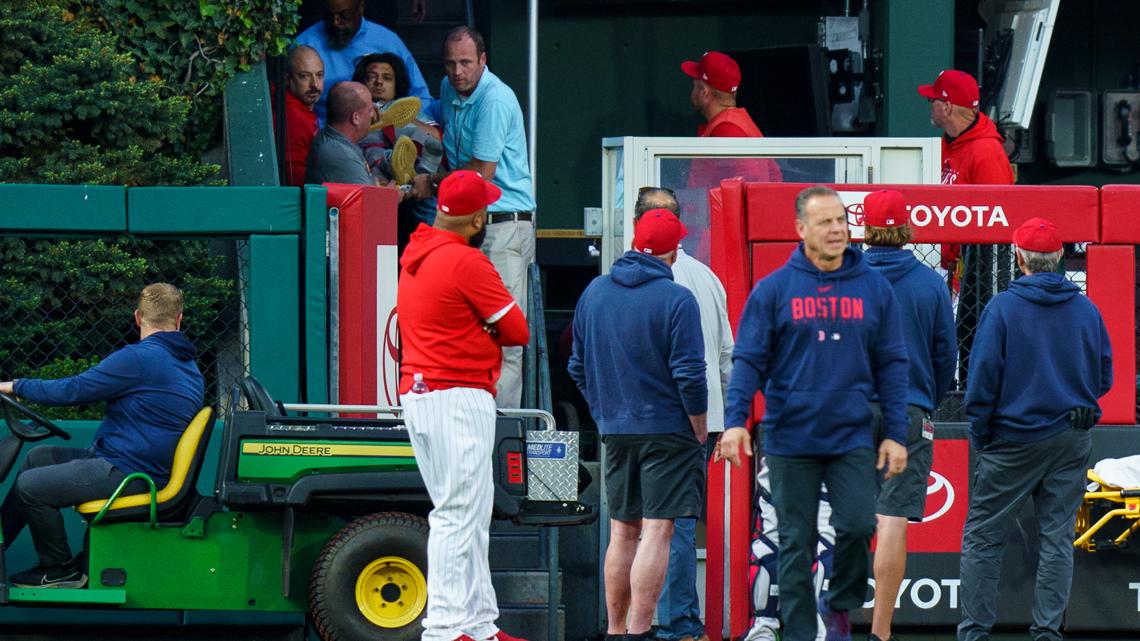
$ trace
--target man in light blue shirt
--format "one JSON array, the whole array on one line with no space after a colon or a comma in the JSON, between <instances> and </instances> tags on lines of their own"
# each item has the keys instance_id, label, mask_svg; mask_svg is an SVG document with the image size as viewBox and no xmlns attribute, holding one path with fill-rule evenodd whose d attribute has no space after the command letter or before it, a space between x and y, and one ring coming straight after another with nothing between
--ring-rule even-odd
<instances>
[{"instance_id":1,"label":"man in light blue shirt","mask_svg":"<svg viewBox=\"0 0 1140 641\"><path fill-rule=\"evenodd\" d=\"M364 0L327 0L327 13L323 21L313 25L296 37L297 44L308 45L317 51L325 65L325 90L315 108L322 126L325 122L327 90L338 82L352 80L356 60L367 54L389 52L394 53L402 59L407 69L410 83L410 95L420 97L426 108L432 100L424 79L411 53L399 36L383 26L363 19Z\"/></svg>"},{"instance_id":2,"label":"man in light blue shirt","mask_svg":"<svg viewBox=\"0 0 1140 641\"><path fill-rule=\"evenodd\" d=\"M444 128L443 143L449 169L473 169L502 190L501 198L488 207L487 237L482 248L497 269L508 289L525 312L527 304L527 271L534 258L535 204L522 111L515 92L489 70L483 37L474 29L462 25L452 30L445 39L444 54L446 77L441 83L440 96L432 114ZM516 408L520 406L522 387L522 347L504 348L502 369L496 399L500 408ZM434 194L438 181L422 174L417 176L412 189L413 197L421 198Z\"/></svg>"}]
</instances>

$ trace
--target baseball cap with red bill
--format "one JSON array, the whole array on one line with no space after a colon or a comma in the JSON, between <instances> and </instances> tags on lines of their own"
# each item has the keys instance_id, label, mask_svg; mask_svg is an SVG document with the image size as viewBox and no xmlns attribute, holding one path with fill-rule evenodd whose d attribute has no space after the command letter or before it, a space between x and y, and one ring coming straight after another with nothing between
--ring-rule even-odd
<instances>
[{"instance_id":1,"label":"baseball cap with red bill","mask_svg":"<svg viewBox=\"0 0 1140 641\"><path fill-rule=\"evenodd\" d=\"M680 240L686 236L687 230L683 223L670 211L666 209L652 209L641 216L635 226L633 244L635 251L655 256L665 255L677 249Z\"/></svg>"},{"instance_id":2,"label":"baseball cap with red bill","mask_svg":"<svg viewBox=\"0 0 1140 641\"><path fill-rule=\"evenodd\" d=\"M1022 249L1042 253L1052 253L1062 250L1062 243L1057 233L1057 229L1053 223L1043 218L1036 217L1028 220L1013 233L1013 244Z\"/></svg>"},{"instance_id":3,"label":"baseball cap with red bill","mask_svg":"<svg viewBox=\"0 0 1140 641\"><path fill-rule=\"evenodd\" d=\"M919 94L929 99L944 100L955 105L971 108L977 108L979 104L979 89L975 78L966 72L952 69L941 71L933 84L920 85L917 90Z\"/></svg>"},{"instance_id":4,"label":"baseball cap with red bill","mask_svg":"<svg viewBox=\"0 0 1140 641\"><path fill-rule=\"evenodd\" d=\"M449 216L458 217L466 216L483 209L500 198L501 194L501 189L485 179L477 172L470 170L461 170L450 173L440 184L437 199L439 212Z\"/></svg>"},{"instance_id":5,"label":"baseball cap with red bill","mask_svg":"<svg viewBox=\"0 0 1140 641\"><path fill-rule=\"evenodd\" d=\"M717 90L729 93L737 92L741 79L741 74L738 64L730 57L722 52L710 51L704 54L699 62L693 61L684 61L681 66L682 71L691 78L702 80Z\"/></svg>"},{"instance_id":6,"label":"baseball cap with red bill","mask_svg":"<svg viewBox=\"0 0 1140 641\"><path fill-rule=\"evenodd\" d=\"M863 202L863 222L864 226L883 227L900 227L906 225L909 221L909 215L902 194L894 190L878 190L867 195Z\"/></svg>"}]
</instances>

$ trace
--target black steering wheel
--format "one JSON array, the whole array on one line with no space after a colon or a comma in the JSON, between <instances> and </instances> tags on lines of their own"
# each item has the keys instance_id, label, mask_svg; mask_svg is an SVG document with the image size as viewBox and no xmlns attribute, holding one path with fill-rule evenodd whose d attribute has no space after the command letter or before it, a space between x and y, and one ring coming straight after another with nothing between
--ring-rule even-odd
<instances>
[{"instance_id":1,"label":"black steering wheel","mask_svg":"<svg viewBox=\"0 0 1140 641\"><path fill-rule=\"evenodd\" d=\"M14 436L25 442L36 442L54 436L67 440L71 440L71 435L54 423L7 394L0 393L0 405L3 405L4 418L8 428ZM30 425L18 419L19 416L30 421Z\"/></svg>"}]
</instances>

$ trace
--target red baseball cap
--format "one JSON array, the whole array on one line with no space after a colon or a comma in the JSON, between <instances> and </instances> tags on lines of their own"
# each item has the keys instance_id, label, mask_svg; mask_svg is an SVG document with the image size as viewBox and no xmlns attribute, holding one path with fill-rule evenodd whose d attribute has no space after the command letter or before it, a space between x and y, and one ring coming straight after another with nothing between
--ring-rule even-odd
<instances>
[{"instance_id":1,"label":"red baseball cap","mask_svg":"<svg viewBox=\"0 0 1140 641\"><path fill-rule=\"evenodd\" d=\"M878 190L867 195L863 202L863 221L865 226L884 227L900 227L909 223L909 215L902 194L894 190Z\"/></svg>"},{"instance_id":2,"label":"red baseball cap","mask_svg":"<svg viewBox=\"0 0 1140 641\"><path fill-rule=\"evenodd\" d=\"M466 216L485 208L499 199L501 195L501 189L483 178L478 172L470 170L460 170L451 173L440 183L438 191L438 211L444 214L455 217Z\"/></svg>"},{"instance_id":3,"label":"red baseball cap","mask_svg":"<svg viewBox=\"0 0 1140 641\"><path fill-rule=\"evenodd\" d=\"M691 61L684 61L681 66L682 71L691 78L702 80L717 90L729 93L735 93L740 85L741 74L738 64L728 55L715 51L709 51L704 54L699 62Z\"/></svg>"},{"instance_id":4,"label":"red baseball cap","mask_svg":"<svg viewBox=\"0 0 1140 641\"><path fill-rule=\"evenodd\" d=\"M977 108L979 104L979 90L977 82L974 77L965 72L950 69L940 72L933 84L920 85L917 90L919 94L929 99L944 100L955 105L971 108Z\"/></svg>"},{"instance_id":5,"label":"red baseball cap","mask_svg":"<svg viewBox=\"0 0 1140 641\"><path fill-rule=\"evenodd\" d=\"M664 255L676 250L681 239L686 236L687 230L683 223L670 211L666 209L654 209L646 212L641 216L635 226L633 244L635 251L656 256Z\"/></svg>"},{"instance_id":6,"label":"red baseball cap","mask_svg":"<svg viewBox=\"0 0 1140 641\"><path fill-rule=\"evenodd\" d=\"M1013 234L1013 244L1022 249L1042 253L1052 253L1062 250L1062 244L1054 224L1046 219L1036 217L1030 219L1020 226Z\"/></svg>"}]
</instances>

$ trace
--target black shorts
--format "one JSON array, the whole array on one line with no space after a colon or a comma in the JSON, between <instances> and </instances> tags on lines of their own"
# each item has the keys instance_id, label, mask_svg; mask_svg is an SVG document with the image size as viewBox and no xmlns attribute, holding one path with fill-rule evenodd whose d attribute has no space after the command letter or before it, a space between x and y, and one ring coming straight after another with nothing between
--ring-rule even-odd
<instances>
[{"instance_id":1,"label":"black shorts","mask_svg":"<svg viewBox=\"0 0 1140 641\"><path fill-rule=\"evenodd\" d=\"M691 432L681 433L642 435L608 435L602 437L605 448L604 471L609 512L612 519L629 522L645 519L698 518L703 508L706 471L704 456L705 449Z\"/></svg>"},{"instance_id":2,"label":"black shorts","mask_svg":"<svg viewBox=\"0 0 1140 641\"><path fill-rule=\"evenodd\" d=\"M930 421L928 410L909 404L907 410L909 424L907 442L908 461L905 471L887 480L883 480L880 472L879 492L876 503L876 514L904 517L913 522L920 522L924 516L929 474L931 470L933 453L933 424L928 433L924 433L924 423ZM875 442L880 443L884 435L882 414L877 403L872 403Z\"/></svg>"}]
</instances>

